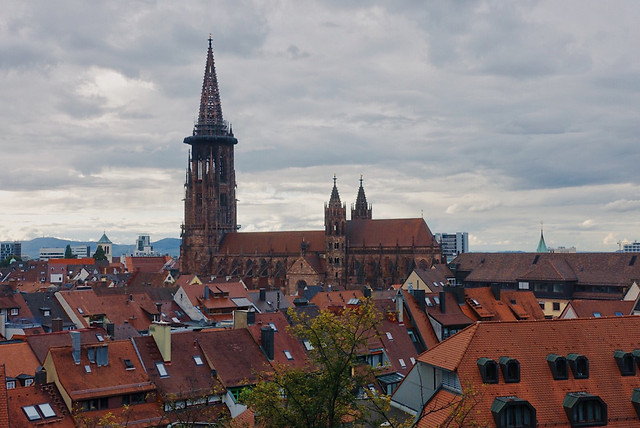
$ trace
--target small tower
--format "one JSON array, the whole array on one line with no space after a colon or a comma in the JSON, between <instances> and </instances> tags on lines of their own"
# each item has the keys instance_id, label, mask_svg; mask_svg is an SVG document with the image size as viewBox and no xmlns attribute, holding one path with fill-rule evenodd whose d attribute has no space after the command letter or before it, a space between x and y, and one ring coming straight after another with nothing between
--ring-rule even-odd
<instances>
[{"instance_id":1,"label":"small tower","mask_svg":"<svg viewBox=\"0 0 640 428\"><path fill-rule=\"evenodd\" d=\"M336 183L336 177L334 174L334 183L329 203L325 205L325 238L326 242L327 284L343 285L345 280L346 264L346 228L347 224L346 215L346 205L341 203Z\"/></svg>"},{"instance_id":2,"label":"small tower","mask_svg":"<svg viewBox=\"0 0 640 428\"><path fill-rule=\"evenodd\" d=\"M363 187L363 178L361 174L360 179L360 186L358 192L355 207L352 203L351 210L351 220L368 220L372 219L372 207L369 203L368 205Z\"/></svg>"},{"instance_id":3,"label":"small tower","mask_svg":"<svg viewBox=\"0 0 640 428\"><path fill-rule=\"evenodd\" d=\"M543 234L543 226L541 221L541 227L540 238L538 246L536 252L539 253L547 253L549 252L547 246L546 246Z\"/></svg>"},{"instance_id":4,"label":"small tower","mask_svg":"<svg viewBox=\"0 0 640 428\"><path fill-rule=\"evenodd\" d=\"M184 139L184 143L191 146L186 174L185 191L185 216L181 235L182 239L180 260L181 264L180 273L209 274L211 269L210 263L211 257L219 251L220 243L226 234L237 231L236 198L236 185L234 165L234 147L237 143L230 126L223 118L212 48L212 40L210 35L198 118L193 130L193 135Z\"/></svg>"},{"instance_id":5,"label":"small tower","mask_svg":"<svg viewBox=\"0 0 640 428\"><path fill-rule=\"evenodd\" d=\"M106 235L106 231L104 231L102 236L97 243L97 246L103 247L102 248L107 259L110 264L112 261L112 243Z\"/></svg>"}]
</instances>

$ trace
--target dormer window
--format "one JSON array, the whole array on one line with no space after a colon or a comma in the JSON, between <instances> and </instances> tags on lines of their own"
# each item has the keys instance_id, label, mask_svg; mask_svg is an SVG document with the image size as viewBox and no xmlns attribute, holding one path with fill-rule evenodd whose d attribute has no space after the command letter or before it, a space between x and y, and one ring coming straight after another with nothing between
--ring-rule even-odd
<instances>
[{"instance_id":1,"label":"dormer window","mask_svg":"<svg viewBox=\"0 0 640 428\"><path fill-rule=\"evenodd\" d=\"M562 356L554 354L548 354L546 358L554 379L557 380L564 380L568 379L568 363L566 358Z\"/></svg>"},{"instance_id":2,"label":"dormer window","mask_svg":"<svg viewBox=\"0 0 640 428\"><path fill-rule=\"evenodd\" d=\"M530 403L515 396L507 396L505 397L496 397L492 403L491 410L497 428L517 427L519 428L536 427L536 410Z\"/></svg>"},{"instance_id":3,"label":"dormer window","mask_svg":"<svg viewBox=\"0 0 640 428\"><path fill-rule=\"evenodd\" d=\"M583 355L572 353L567 355L567 360L572 372L575 379L587 379L589 376L589 362L587 358Z\"/></svg>"},{"instance_id":4,"label":"dormer window","mask_svg":"<svg viewBox=\"0 0 640 428\"><path fill-rule=\"evenodd\" d=\"M17 316L19 313L19 308L11 308L10 313L11 316Z\"/></svg>"},{"instance_id":5,"label":"dormer window","mask_svg":"<svg viewBox=\"0 0 640 428\"><path fill-rule=\"evenodd\" d=\"M607 407L603 400L599 397L585 392L573 392L567 394L563 402L563 407L572 427L582 427L603 426L607 424Z\"/></svg>"},{"instance_id":6,"label":"dormer window","mask_svg":"<svg viewBox=\"0 0 640 428\"><path fill-rule=\"evenodd\" d=\"M504 356L499 358L499 362L502 372L505 383L515 383L520 382L520 363L515 359L508 357Z\"/></svg>"},{"instance_id":7,"label":"dormer window","mask_svg":"<svg viewBox=\"0 0 640 428\"><path fill-rule=\"evenodd\" d=\"M498 374L498 364L494 360L486 358L480 358L477 360L478 368L479 368L483 383L494 384L499 382Z\"/></svg>"},{"instance_id":8,"label":"dormer window","mask_svg":"<svg viewBox=\"0 0 640 428\"><path fill-rule=\"evenodd\" d=\"M634 376L636 369L635 363L635 359L632 353L619 350L614 351L614 357L619 368L620 372L622 376Z\"/></svg>"}]
</instances>

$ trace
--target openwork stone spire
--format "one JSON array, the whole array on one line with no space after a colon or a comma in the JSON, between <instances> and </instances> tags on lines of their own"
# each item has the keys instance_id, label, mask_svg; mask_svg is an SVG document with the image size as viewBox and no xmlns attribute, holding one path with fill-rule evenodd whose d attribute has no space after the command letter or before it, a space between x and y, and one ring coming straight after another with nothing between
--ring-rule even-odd
<instances>
[{"instance_id":1,"label":"openwork stone spire","mask_svg":"<svg viewBox=\"0 0 640 428\"><path fill-rule=\"evenodd\" d=\"M329 203L329 206L339 206L343 205L341 203L339 194L336 183L337 179L336 175L334 174L333 180L334 182Z\"/></svg>"},{"instance_id":2,"label":"openwork stone spire","mask_svg":"<svg viewBox=\"0 0 640 428\"><path fill-rule=\"evenodd\" d=\"M230 133L228 126L223 119L219 90L214 61L212 46L212 38L210 34L208 41L209 42L207 58L202 89L198 119L195 125L193 135L229 135Z\"/></svg>"}]
</instances>

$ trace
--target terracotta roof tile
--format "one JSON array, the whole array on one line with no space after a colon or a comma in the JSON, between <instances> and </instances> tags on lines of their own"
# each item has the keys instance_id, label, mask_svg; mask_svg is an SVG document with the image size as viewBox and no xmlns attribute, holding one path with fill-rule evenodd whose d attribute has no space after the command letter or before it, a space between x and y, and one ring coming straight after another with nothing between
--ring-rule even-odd
<instances>
[{"instance_id":1,"label":"terracotta roof tile","mask_svg":"<svg viewBox=\"0 0 640 428\"><path fill-rule=\"evenodd\" d=\"M0 426L7 427L29 427L41 425L67 428L71 428L76 426L73 418L62 401L58 391L54 384L48 384L41 386L34 385L26 387L18 387L7 391L11 425L0 422ZM56 416L45 418L40 414L41 420L29 421L22 407L29 406L37 406L48 402Z\"/></svg>"},{"instance_id":2,"label":"terracotta roof tile","mask_svg":"<svg viewBox=\"0 0 640 428\"><path fill-rule=\"evenodd\" d=\"M325 237L323 229L314 231L288 231L266 232L246 232L230 233L225 236L221 244L220 250L219 254L265 254L269 253L278 254L300 253L302 241L307 242L307 251L312 252L318 251L325 252Z\"/></svg>"},{"instance_id":3,"label":"terracotta roof tile","mask_svg":"<svg viewBox=\"0 0 640 428\"><path fill-rule=\"evenodd\" d=\"M601 316L631 315L635 305L635 301L602 300L586 300L574 299L567 304L573 309L576 316L580 318L586 318L595 317L597 312ZM568 306L563 312L564 315L569 309Z\"/></svg>"},{"instance_id":4,"label":"terracotta roof tile","mask_svg":"<svg viewBox=\"0 0 640 428\"><path fill-rule=\"evenodd\" d=\"M72 346L72 340L69 331L61 331L59 332L53 332L30 336L26 338L26 341L32 349L34 354L40 363L43 364L48 352L49 348L63 346ZM104 338L106 334L105 330L101 328L91 328L87 329L73 330L80 333L81 337L81 343L86 344L95 344L100 343L97 337L98 334Z\"/></svg>"},{"instance_id":5,"label":"terracotta roof tile","mask_svg":"<svg viewBox=\"0 0 640 428\"><path fill-rule=\"evenodd\" d=\"M439 342L426 313L421 310L415 298L406 290L400 289L405 303L405 310L408 314L404 316L406 324L411 323L414 328L416 329L427 349L434 347ZM407 319L410 312L411 317Z\"/></svg>"},{"instance_id":6,"label":"terracotta roof tile","mask_svg":"<svg viewBox=\"0 0 640 428\"><path fill-rule=\"evenodd\" d=\"M256 323L248 328L254 340L257 344L261 344L261 328L271 324L275 325L277 330L274 334L274 362L278 364L287 365L300 368L305 367L308 363L307 355L300 341L288 331L289 324L285 316L282 312L269 312L271 313L256 314ZM285 350L289 352L292 358L290 360L284 353Z\"/></svg>"},{"instance_id":7,"label":"terracotta roof tile","mask_svg":"<svg viewBox=\"0 0 640 428\"><path fill-rule=\"evenodd\" d=\"M367 246L371 247L380 245L384 247L392 247L397 245L404 247L413 245L418 247L431 246L439 247L424 219L418 218L410 218L408 219L391 219L369 220L351 220L347 222L347 238L351 247Z\"/></svg>"},{"instance_id":8,"label":"terracotta roof tile","mask_svg":"<svg viewBox=\"0 0 640 428\"><path fill-rule=\"evenodd\" d=\"M5 369L4 365L0 365L0 426L6 427L10 426L9 422L9 418L8 397L6 385L6 378Z\"/></svg>"},{"instance_id":9,"label":"terracotta roof tile","mask_svg":"<svg viewBox=\"0 0 640 428\"><path fill-rule=\"evenodd\" d=\"M503 355L516 359L520 364L520 382L505 384L501 374L499 383L483 385L481 403L476 407L478 420L492 421L490 409L493 399L502 396L514 396L527 401L536 409L539 425L554 422L568 423L562 403L568 392L584 391L602 398L608 407L608 416L615 426L637 425L638 417L630 403L632 391L638 387L638 376L622 376L613 355L616 350L630 352L637 348L640 341L640 317L626 316L586 319L522 321L512 322L481 322L467 328L419 356L419 361L457 373L462 384L482 385L477 359L484 357L498 361ZM586 356L589 362L589 378L576 380L570 372L567 380L554 380L545 357L551 353L563 356L574 353Z\"/></svg>"},{"instance_id":10,"label":"terracotta roof tile","mask_svg":"<svg viewBox=\"0 0 640 428\"><path fill-rule=\"evenodd\" d=\"M4 365L6 376L12 377L16 377L21 374L25 374L34 376L40 364L36 356L28 344L24 342L6 343L8 342L0 342L0 364Z\"/></svg>"},{"instance_id":11,"label":"terracotta roof tile","mask_svg":"<svg viewBox=\"0 0 640 428\"><path fill-rule=\"evenodd\" d=\"M330 291L317 293L309 302L313 304L322 310L334 308L344 308L351 304L359 304L354 302L354 299L361 300L364 298L363 292L359 290L348 290L344 291ZM348 303L353 302L355 303Z\"/></svg>"}]
</instances>

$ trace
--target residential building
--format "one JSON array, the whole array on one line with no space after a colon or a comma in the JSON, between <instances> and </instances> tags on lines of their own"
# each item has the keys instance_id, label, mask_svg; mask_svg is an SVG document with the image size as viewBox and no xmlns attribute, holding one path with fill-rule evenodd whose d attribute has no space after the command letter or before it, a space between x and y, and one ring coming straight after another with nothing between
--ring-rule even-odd
<instances>
[{"instance_id":1,"label":"residential building","mask_svg":"<svg viewBox=\"0 0 640 428\"><path fill-rule=\"evenodd\" d=\"M442 254L446 257L447 263L451 262L457 255L469 252L468 237L468 232L458 232L454 233L436 233L435 238L442 248Z\"/></svg>"},{"instance_id":2,"label":"residential building","mask_svg":"<svg viewBox=\"0 0 640 428\"><path fill-rule=\"evenodd\" d=\"M636 355L640 336L640 317L624 316L602 318L475 323L420 355L415 366L395 392L391 401L392 405L417 416L417 427L440 426L450 420L457 406L470 406L474 411L460 413L456 423L462 426L530 427L541 426L575 427L592 426L626 427L640 425L640 393Z\"/></svg>"},{"instance_id":3,"label":"residential building","mask_svg":"<svg viewBox=\"0 0 640 428\"><path fill-rule=\"evenodd\" d=\"M585 318L598 317L634 315L634 309L637 305L637 301L627 300L609 300L605 301L601 300L574 299L567 304L559 318L564 318L568 319L577 318Z\"/></svg>"},{"instance_id":4,"label":"residential building","mask_svg":"<svg viewBox=\"0 0 640 428\"><path fill-rule=\"evenodd\" d=\"M422 289L427 292L436 293L448 286L453 285L449 282L455 280L455 279L452 273L445 264L441 264L435 266L430 269L414 269L402 285L402 289L409 290L411 289L416 290Z\"/></svg>"},{"instance_id":5,"label":"residential building","mask_svg":"<svg viewBox=\"0 0 640 428\"><path fill-rule=\"evenodd\" d=\"M640 263L636 254L612 253L465 253L457 257L450 266L456 278L456 283L466 288L476 287L497 286L504 289L521 290L532 290L548 317L558 317L568 302L573 299L590 299L619 300L623 298L640 276Z\"/></svg>"},{"instance_id":6,"label":"residential building","mask_svg":"<svg viewBox=\"0 0 640 428\"><path fill-rule=\"evenodd\" d=\"M0 243L0 262L13 256L22 257L21 246L21 242L17 241L4 241Z\"/></svg>"},{"instance_id":7,"label":"residential building","mask_svg":"<svg viewBox=\"0 0 640 428\"><path fill-rule=\"evenodd\" d=\"M351 219L347 221L347 209L340 199L335 175L330 197L324 208L324 230L269 232L238 232L234 159L234 147L238 142L230 126L223 118L211 42L210 38L198 117L191 136L186 137L183 142L191 147L186 173L185 211L180 260L182 273L223 276L240 276L250 288L280 289L288 295L294 295L306 286L321 282L334 285L367 284L374 288L385 288L392 284L403 282L415 267L426 269L443 261L441 249L423 218L373 220L371 205L367 202L361 178L356 201L351 211Z\"/></svg>"}]
</instances>

